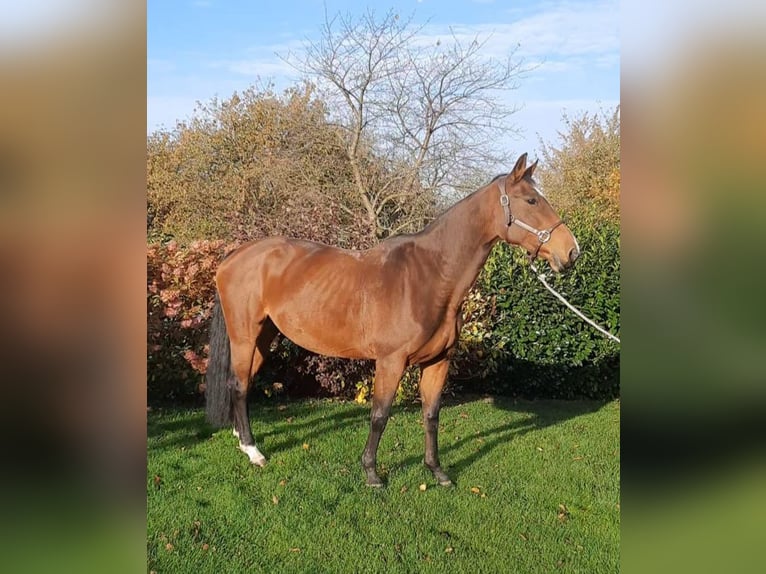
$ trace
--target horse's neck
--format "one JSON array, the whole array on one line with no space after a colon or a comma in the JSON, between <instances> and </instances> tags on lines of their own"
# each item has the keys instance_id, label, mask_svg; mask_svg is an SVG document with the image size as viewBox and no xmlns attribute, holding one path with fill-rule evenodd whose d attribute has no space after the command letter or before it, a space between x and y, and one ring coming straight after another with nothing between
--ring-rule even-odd
<instances>
[{"instance_id":1,"label":"horse's neck","mask_svg":"<svg viewBox=\"0 0 766 574\"><path fill-rule=\"evenodd\" d=\"M478 276L485 263L493 245L499 239L492 231L491 218L493 214L491 207L488 203L490 190L485 188L476 192L450 209L437 220L427 234L440 256L439 264L446 294L449 294L449 305L456 307L460 305Z\"/></svg>"}]
</instances>

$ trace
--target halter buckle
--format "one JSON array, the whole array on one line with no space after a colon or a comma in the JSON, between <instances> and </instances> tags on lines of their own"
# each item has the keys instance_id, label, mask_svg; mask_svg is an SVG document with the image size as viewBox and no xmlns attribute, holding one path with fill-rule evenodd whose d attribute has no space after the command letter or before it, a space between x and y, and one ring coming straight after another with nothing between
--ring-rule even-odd
<instances>
[{"instance_id":1,"label":"halter buckle","mask_svg":"<svg viewBox=\"0 0 766 574\"><path fill-rule=\"evenodd\" d=\"M503 194L500 199L500 204L503 206L509 206L509 198L507 195Z\"/></svg>"},{"instance_id":2,"label":"halter buckle","mask_svg":"<svg viewBox=\"0 0 766 574\"><path fill-rule=\"evenodd\" d=\"M551 238L551 234L550 230L542 230L537 232L537 237L541 244L543 244L547 242Z\"/></svg>"}]
</instances>

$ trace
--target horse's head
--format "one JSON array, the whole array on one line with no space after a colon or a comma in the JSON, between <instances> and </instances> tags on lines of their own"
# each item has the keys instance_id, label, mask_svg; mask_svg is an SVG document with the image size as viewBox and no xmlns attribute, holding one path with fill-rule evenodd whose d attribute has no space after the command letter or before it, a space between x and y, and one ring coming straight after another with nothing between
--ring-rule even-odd
<instances>
[{"instance_id":1,"label":"horse's head","mask_svg":"<svg viewBox=\"0 0 766 574\"><path fill-rule=\"evenodd\" d=\"M580 254L579 247L574 236L545 198L535 186L532 176L538 161L527 167L527 154L523 153L518 159L512 172L495 180L500 188L498 199L501 205L504 221L503 230L500 237L512 245L517 245L526 250L531 259L538 257L545 259L554 271L559 272L571 266Z\"/></svg>"}]
</instances>

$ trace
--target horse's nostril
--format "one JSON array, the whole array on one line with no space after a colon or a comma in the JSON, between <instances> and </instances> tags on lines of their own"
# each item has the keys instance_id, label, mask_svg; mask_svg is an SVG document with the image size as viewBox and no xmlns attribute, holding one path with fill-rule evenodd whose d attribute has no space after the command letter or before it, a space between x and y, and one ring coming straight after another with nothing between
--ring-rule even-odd
<instances>
[{"instance_id":1,"label":"horse's nostril","mask_svg":"<svg viewBox=\"0 0 766 574\"><path fill-rule=\"evenodd\" d=\"M579 256L580 254L579 250L575 247L570 250L569 255L569 260L570 264L573 264Z\"/></svg>"}]
</instances>

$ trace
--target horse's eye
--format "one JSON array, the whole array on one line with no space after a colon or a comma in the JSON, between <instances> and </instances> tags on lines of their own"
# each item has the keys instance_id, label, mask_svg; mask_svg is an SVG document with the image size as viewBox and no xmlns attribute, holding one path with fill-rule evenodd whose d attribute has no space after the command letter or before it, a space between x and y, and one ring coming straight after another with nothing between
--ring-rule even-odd
<instances>
[{"instance_id":1,"label":"horse's eye","mask_svg":"<svg viewBox=\"0 0 766 574\"><path fill-rule=\"evenodd\" d=\"M530 198L526 200L528 204L533 205L535 205L537 202L536 198Z\"/></svg>"}]
</instances>

